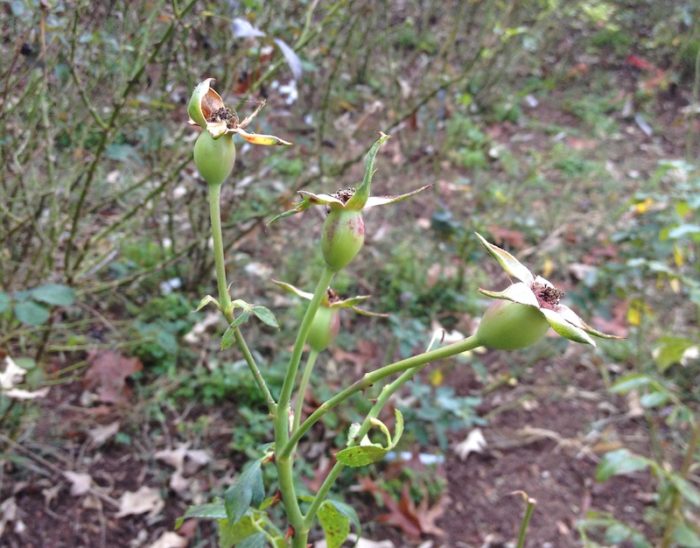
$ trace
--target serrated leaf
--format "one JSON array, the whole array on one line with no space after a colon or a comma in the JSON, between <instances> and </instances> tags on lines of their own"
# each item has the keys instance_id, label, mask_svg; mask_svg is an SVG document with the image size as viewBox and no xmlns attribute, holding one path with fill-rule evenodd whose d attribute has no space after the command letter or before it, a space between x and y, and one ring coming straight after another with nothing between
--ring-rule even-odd
<instances>
[{"instance_id":1,"label":"serrated leaf","mask_svg":"<svg viewBox=\"0 0 700 548\"><path fill-rule=\"evenodd\" d=\"M71 306L75 301L75 291L70 287L60 284L46 284L30 290L31 296L36 300L49 304L59 306Z\"/></svg>"},{"instance_id":2,"label":"serrated leaf","mask_svg":"<svg viewBox=\"0 0 700 548\"><path fill-rule=\"evenodd\" d=\"M44 324L49 318L49 311L44 307L32 301L23 301L15 304L14 313L18 320L22 323L27 325L38 326Z\"/></svg>"},{"instance_id":3,"label":"serrated leaf","mask_svg":"<svg viewBox=\"0 0 700 548\"><path fill-rule=\"evenodd\" d=\"M379 428L385 436L387 441L385 447L378 444L360 442L362 445L347 447L336 454L336 459L347 466L352 467L361 467L379 461L390 451L394 449L403 434L404 428L404 420L401 412L395 408L395 431L392 439L388 429L384 423L377 419L372 419L372 426ZM359 425L354 424L350 426L348 441L356 444L359 427Z\"/></svg>"},{"instance_id":4,"label":"serrated leaf","mask_svg":"<svg viewBox=\"0 0 700 548\"><path fill-rule=\"evenodd\" d=\"M234 523L227 518L218 520L219 548L229 548L238 545L245 539L250 536L259 532L255 526L251 516L245 515L238 521Z\"/></svg>"},{"instance_id":5,"label":"serrated leaf","mask_svg":"<svg viewBox=\"0 0 700 548\"><path fill-rule=\"evenodd\" d=\"M362 446L347 447L336 454L336 460L349 467L360 467L369 465L384 458L388 450L379 445L366 445Z\"/></svg>"},{"instance_id":6,"label":"serrated leaf","mask_svg":"<svg viewBox=\"0 0 700 548\"><path fill-rule=\"evenodd\" d=\"M197 312L201 310L209 304L212 303L218 308L220 308L220 306L218 302L215 298L210 295L207 295L201 299L196 309L194 310Z\"/></svg>"},{"instance_id":7,"label":"serrated leaf","mask_svg":"<svg viewBox=\"0 0 700 548\"><path fill-rule=\"evenodd\" d=\"M653 378L647 375L638 373L634 373L622 377L615 382L610 389L613 393L625 393L631 390L646 386L654 382Z\"/></svg>"},{"instance_id":8,"label":"serrated leaf","mask_svg":"<svg viewBox=\"0 0 700 548\"><path fill-rule=\"evenodd\" d=\"M626 474L646 469L650 464L649 459L636 455L625 449L621 449L605 454L596 471L596 481L605 481L612 476Z\"/></svg>"},{"instance_id":9,"label":"serrated leaf","mask_svg":"<svg viewBox=\"0 0 700 548\"><path fill-rule=\"evenodd\" d=\"M328 548L340 548L350 533L350 519L343 513L330 501L326 500L320 506L318 512L318 518L325 535L326 543Z\"/></svg>"},{"instance_id":10,"label":"serrated leaf","mask_svg":"<svg viewBox=\"0 0 700 548\"><path fill-rule=\"evenodd\" d=\"M687 501L696 506L700 506L700 491L688 481L677 474L671 472L668 476L670 481Z\"/></svg>"},{"instance_id":11,"label":"serrated leaf","mask_svg":"<svg viewBox=\"0 0 700 548\"><path fill-rule=\"evenodd\" d=\"M263 306L259 305L252 306L252 313L261 321L265 324L269 326L274 328L279 329L279 325L273 313L267 308Z\"/></svg>"},{"instance_id":12,"label":"serrated leaf","mask_svg":"<svg viewBox=\"0 0 700 548\"><path fill-rule=\"evenodd\" d=\"M5 293L4 292L0 292L0 313L4 312L10 308L10 300L9 296Z\"/></svg>"},{"instance_id":13,"label":"serrated leaf","mask_svg":"<svg viewBox=\"0 0 700 548\"><path fill-rule=\"evenodd\" d=\"M184 515L178 518L175 523L175 529L178 529L186 519L193 518L219 520L227 517L223 501L193 506L188 507Z\"/></svg>"},{"instance_id":14,"label":"serrated leaf","mask_svg":"<svg viewBox=\"0 0 700 548\"><path fill-rule=\"evenodd\" d=\"M261 467L261 462L257 460L248 465L238 477L232 486L227 489L224 496L226 512L228 517L231 521L236 522L242 517L251 506L260 504L264 498L264 488Z\"/></svg>"}]
</instances>

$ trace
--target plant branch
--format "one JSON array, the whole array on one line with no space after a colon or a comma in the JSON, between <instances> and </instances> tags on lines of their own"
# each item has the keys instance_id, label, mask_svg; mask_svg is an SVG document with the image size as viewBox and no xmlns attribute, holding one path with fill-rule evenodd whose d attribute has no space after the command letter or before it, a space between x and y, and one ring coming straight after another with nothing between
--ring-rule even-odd
<instances>
[{"instance_id":1,"label":"plant branch","mask_svg":"<svg viewBox=\"0 0 700 548\"><path fill-rule=\"evenodd\" d=\"M302 436L329 411L346 400L354 394L391 375L415 368L425 366L433 362L438 361L475 348L481 345L475 334L461 341L390 364L366 374L360 379L341 391L318 407L293 433L280 455L284 456L289 455Z\"/></svg>"},{"instance_id":2,"label":"plant branch","mask_svg":"<svg viewBox=\"0 0 700 548\"><path fill-rule=\"evenodd\" d=\"M234 321L233 307L227 285L220 212L220 195L221 185L208 185L208 190L213 244L220 309L229 325ZM259 388L264 395L270 413L274 415L276 411L276 404L262 375L238 327L234 327L235 340Z\"/></svg>"}]
</instances>

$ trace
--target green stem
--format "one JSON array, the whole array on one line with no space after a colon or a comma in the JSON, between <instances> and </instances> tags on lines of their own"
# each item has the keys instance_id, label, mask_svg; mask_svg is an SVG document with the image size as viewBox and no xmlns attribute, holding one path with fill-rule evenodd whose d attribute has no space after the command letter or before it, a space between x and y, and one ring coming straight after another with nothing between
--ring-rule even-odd
<instances>
[{"instance_id":1,"label":"green stem","mask_svg":"<svg viewBox=\"0 0 700 548\"><path fill-rule=\"evenodd\" d=\"M282 387L275 415L275 449L279 486L288 520L294 531L292 542L294 547L305 548L309 530L304 524L304 519L299 504L294 483L293 459L292 450L282 455L282 450L287 444L289 440L289 418L291 397L304 345L308 335L313 319L333 277L334 273L324 267L318 282L312 299L308 306L300 326Z\"/></svg>"},{"instance_id":2,"label":"green stem","mask_svg":"<svg viewBox=\"0 0 700 548\"><path fill-rule=\"evenodd\" d=\"M365 389L388 376L421 366L425 366L432 362L438 361L463 352L471 350L481 345L476 336L472 335L464 340L390 364L366 374L360 379L341 391L318 407L294 432L282 450L278 455L283 456L289 455L298 442L309 429L328 412L357 392Z\"/></svg>"},{"instance_id":3,"label":"green stem","mask_svg":"<svg viewBox=\"0 0 700 548\"><path fill-rule=\"evenodd\" d=\"M228 324L232 323L234 319L233 308L227 284L220 211L220 195L221 185L208 185L209 203L214 256L220 308ZM261 373L238 327L234 331L235 340L259 388L263 392L270 414L275 414L277 406Z\"/></svg>"},{"instance_id":4,"label":"green stem","mask_svg":"<svg viewBox=\"0 0 700 548\"><path fill-rule=\"evenodd\" d=\"M530 521L536 505L536 500L530 497L526 493L522 492L526 502L526 506L525 513L522 519L519 531L518 537L517 548L524 548L525 545L526 535Z\"/></svg>"},{"instance_id":5,"label":"green stem","mask_svg":"<svg viewBox=\"0 0 700 548\"><path fill-rule=\"evenodd\" d=\"M222 311L228 320L228 315L232 308L232 304L227 285L225 262L223 247L223 241L221 225L220 202L220 198L221 184L216 185L208 185L208 192L214 255L219 299L219 303Z\"/></svg>"},{"instance_id":6,"label":"green stem","mask_svg":"<svg viewBox=\"0 0 700 548\"><path fill-rule=\"evenodd\" d=\"M400 364L404 365L408 362L417 362L405 370L399 377L382 388L379 396L366 417L357 433L348 446L356 445L368 432L371 427L372 420L377 418L392 395L417 373L430 363L479 346L478 341L474 335L463 341L392 364L376 371L375 373L390 368L395 368ZM343 463L337 462L324 480L307 512L304 521L306 527L310 528L318 509L344 468ZM429 356L428 361L423 361Z\"/></svg>"},{"instance_id":7,"label":"green stem","mask_svg":"<svg viewBox=\"0 0 700 548\"><path fill-rule=\"evenodd\" d=\"M678 514L681 508L682 496L678 489L674 487L671 504L667 514L663 537L661 544L661 548L669 548L673 543L673 538L678 520ZM700 446L700 419L693 426L691 438L686 449L681 467L679 470L679 476L686 481L694 459L695 452Z\"/></svg>"},{"instance_id":8,"label":"green stem","mask_svg":"<svg viewBox=\"0 0 700 548\"><path fill-rule=\"evenodd\" d=\"M295 408L292 431L295 431L299 426L303 410L303 404L305 400L305 396L309 380L319 353L315 350L311 350L308 355L306 364L305 365L299 387L297 392Z\"/></svg>"}]
</instances>

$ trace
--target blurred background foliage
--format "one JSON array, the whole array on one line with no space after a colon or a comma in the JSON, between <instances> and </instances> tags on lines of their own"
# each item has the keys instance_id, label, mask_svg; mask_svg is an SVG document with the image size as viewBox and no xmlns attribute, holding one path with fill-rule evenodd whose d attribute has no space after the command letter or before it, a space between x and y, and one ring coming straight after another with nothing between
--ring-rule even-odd
<instances>
[{"instance_id":1,"label":"blurred background foliage","mask_svg":"<svg viewBox=\"0 0 700 548\"><path fill-rule=\"evenodd\" d=\"M31 388L80 380L93 352L111 348L140 359L144 367L133 375L142 411L161 420L171 407L190 401L209 407L235 400L239 416L229 449L240 454L270 436L256 411L262 406L234 353L216 354L216 336L223 328L204 312L192 313L195 303L215 286L204 187L190 160L196 132L186 123L185 104L194 85L206 77L216 78L216 89L244 116L264 98L268 100L254 127L295 142L288 150L263 150L240 146L235 174L223 189L224 234L236 296L273 307L282 325L281 336L262 326L248 326L274 386L301 310L267 282L271 276L308 289L321 263L315 248L321 219L313 212L267 227L265 220L290 205L301 187L331 192L356 182L362 157L379 130L393 135L375 178L378 193L397 193L433 182L432 195L368 217L369 244L356 264L335 283L341 295L373 293L372 309L393 314L391 321L346 316L338 346L313 394L318 399L367 364L420 351L436 328L470 333L485 304L475 289L500 283L471 234L482 231L567 290L568 298L599 326L626 336L625 342L603 345L600 371L609 386L628 373L651 379L636 386L644 394L666 393L643 401L650 424L669 424L661 435L681 452L697 405L700 206L698 115L700 90L700 9L691 1L557 0L260 2L255 0L107 2L0 0L0 86L0 354L26 360ZM445 448L449 431L478 424L479 394L457 394L432 376L409 390L423 403L412 410L413 442ZM533 362L563 353L563 340L507 358L514 375ZM16 435L31 436L31 427L21 420L26 409L1 395L0 416ZM338 437L360 409L328 418L326 426ZM477 355L469 358L472 369L488 385L487 360ZM604 516L590 526L611 527Z\"/></svg>"}]
</instances>

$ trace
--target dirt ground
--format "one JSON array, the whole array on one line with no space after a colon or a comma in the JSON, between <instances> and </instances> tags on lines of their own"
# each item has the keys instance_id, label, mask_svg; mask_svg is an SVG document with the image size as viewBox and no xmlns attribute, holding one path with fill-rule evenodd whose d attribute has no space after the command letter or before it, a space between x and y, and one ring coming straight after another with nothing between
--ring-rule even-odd
<instances>
[{"instance_id":1,"label":"dirt ground","mask_svg":"<svg viewBox=\"0 0 700 548\"><path fill-rule=\"evenodd\" d=\"M528 534L527 546L557 548L581 545L576 523L590 510L605 511L644 531L643 515L654 489L653 479L645 473L613 478L601 485L593 480L596 464L604 452L624 446L648 455L646 424L626 399L609 395L601 379L602 358L587 350L569 345L563 355L539 360L513 384L506 382L486 394L478 412L489 421L482 429L487 444L483 452L471 454L463 461L451 450L444 467L448 501L437 524L445 536L425 537L435 546L458 547L508 546L516 536L525 504L515 491L523 491L538 501ZM173 546L167 543L152 544L173 529L173 523L190 503L205 502L208 492L232 472L225 454L234 404L212 416L206 433L194 436L191 449L208 448L207 458L200 465L188 456L183 463L153 456L164 447L175 447L178 426L193 409L175 410L159 419L160 433L152 436L153 424L148 421L134 423L135 418L144 416L148 402L124 408L86 406L81 400L81 382L55 387L40 409L32 435L14 445L15 461L4 466L0 500L14 502L13 521L5 523L0 545L10 547L82 547ZM146 485L160 495L150 512L137 515L119 515L119 498L125 493ZM445 382L465 396L483 390L471 368L461 366L446 369ZM131 450L110 440L101 444L88 434L98 426L104 427L116 421L131 424ZM213 530L209 525L190 521L178 533L193 546L215 546ZM372 528L373 540L391 539L397 547L419 544L403 537L393 527ZM488 354L484 359L492 376L508 375L507 354ZM658 155L667 155L679 146L671 132L663 139ZM87 487L65 475L66 470L88 473L94 482ZM565 115L541 107L539 117L561 123ZM618 145L621 167L627 164L625 148L634 147L629 141ZM633 134L637 146L647 140L637 132ZM467 432L453 435L452 443L463 440ZM374 514L370 502L360 514Z\"/></svg>"}]
</instances>

